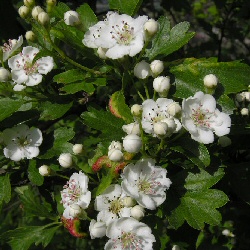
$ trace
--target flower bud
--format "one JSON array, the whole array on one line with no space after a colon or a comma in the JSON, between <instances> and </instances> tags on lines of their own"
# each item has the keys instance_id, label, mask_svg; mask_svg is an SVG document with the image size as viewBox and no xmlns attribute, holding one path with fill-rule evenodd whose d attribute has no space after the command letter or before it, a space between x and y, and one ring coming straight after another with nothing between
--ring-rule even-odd
<instances>
[{"instance_id":1,"label":"flower bud","mask_svg":"<svg viewBox=\"0 0 250 250\"><path fill-rule=\"evenodd\" d=\"M173 245L172 250L181 250L179 246L177 245Z\"/></svg>"},{"instance_id":2,"label":"flower bud","mask_svg":"<svg viewBox=\"0 0 250 250\"><path fill-rule=\"evenodd\" d=\"M152 37L153 36L157 33L159 27L158 22L153 19L149 19L144 25L144 29L148 35Z\"/></svg>"},{"instance_id":3,"label":"flower bud","mask_svg":"<svg viewBox=\"0 0 250 250\"><path fill-rule=\"evenodd\" d=\"M52 6L52 7L56 5L57 1L58 0L46 0L47 5Z\"/></svg>"},{"instance_id":4,"label":"flower bud","mask_svg":"<svg viewBox=\"0 0 250 250\"><path fill-rule=\"evenodd\" d=\"M45 165L41 165L43 166L39 167L39 170L38 168L40 175L45 176L49 176L51 171L52 170L48 167L50 166Z\"/></svg>"},{"instance_id":5,"label":"flower bud","mask_svg":"<svg viewBox=\"0 0 250 250\"><path fill-rule=\"evenodd\" d=\"M143 61L140 62L136 64L134 70L134 74L137 78L142 79L144 79L150 76L151 74L150 70L150 66L147 62L143 60Z\"/></svg>"},{"instance_id":6,"label":"flower bud","mask_svg":"<svg viewBox=\"0 0 250 250\"><path fill-rule=\"evenodd\" d=\"M229 231L231 230L225 229L222 231L222 235L226 236L227 237L235 237L235 235L231 232Z\"/></svg>"},{"instance_id":7,"label":"flower bud","mask_svg":"<svg viewBox=\"0 0 250 250\"><path fill-rule=\"evenodd\" d=\"M172 102L172 103L168 105L167 111L170 115L175 117L179 115L181 111L182 110L180 105L178 105L180 104L176 102Z\"/></svg>"},{"instance_id":8,"label":"flower bud","mask_svg":"<svg viewBox=\"0 0 250 250\"><path fill-rule=\"evenodd\" d=\"M242 108L241 111L240 111L242 116L248 116L249 115L249 111L248 108Z\"/></svg>"},{"instance_id":9,"label":"flower bud","mask_svg":"<svg viewBox=\"0 0 250 250\"><path fill-rule=\"evenodd\" d=\"M21 18L25 19L26 17L27 19L27 15L28 16L30 11L28 7L26 6L21 6L18 10L18 12Z\"/></svg>"},{"instance_id":10,"label":"flower bud","mask_svg":"<svg viewBox=\"0 0 250 250\"><path fill-rule=\"evenodd\" d=\"M33 31L27 31L25 35L26 40L33 42L35 41L36 37L36 36Z\"/></svg>"},{"instance_id":11,"label":"flower bud","mask_svg":"<svg viewBox=\"0 0 250 250\"><path fill-rule=\"evenodd\" d=\"M91 220L89 227L89 230L91 239L100 238L104 236L105 236L106 232L106 224L103 222L98 222L100 221L96 222L95 220Z\"/></svg>"},{"instance_id":12,"label":"flower bud","mask_svg":"<svg viewBox=\"0 0 250 250\"><path fill-rule=\"evenodd\" d=\"M83 149L83 145L81 144L74 144L72 150L74 154L78 155L82 153Z\"/></svg>"},{"instance_id":13,"label":"flower bud","mask_svg":"<svg viewBox=\"0 0 250 250\"><path fill-rule=\"evenodd\" d=\"M117 162L122 160L123 158L123 152L122 154L121 150L114 148L108 151L108 158L112 161L113 161Z\"/></svg>"},{"instance_id":14,"label":"flower bud","mask_svg":"<svg viewBox=\"0 0 250 250\"><path fill-rule=\"evenodd\" d=\"M231 139L229 137L225 136L221 136L220 138L219 136L218 143L221 147L226 147L232 144Z\"/></svg>"},{"instance_id":15,"label":"flower bud","mask_svg":"<svg viewBox=\"0 0 250 250\"><path fill-rule=\"evenodd\" d=\"M140 137L137 135L131 134L124 137L123 142L123 146L124 150L130 153L136 153L140 151L142 145L142 141Z\"/></svg>"},{"instance_id":16,"label":"flower bud","mask_svg":"<svg viewBox=\"0 0 250 250\"><path fill-rule=\"evenodd\" d=\"M121 150L122 150L122 144L118 141L112 141L108 148L108 150L116 149Z\"/></svg>"},{"instance_id":17,"label":"flower bud","mask_svg":"<svg viewBox=\"0 0 250 250\"><path fill-rule=\"evenodd\" d=\"M128 196L123 198L122 199L122 204L126 207L131 207L135 205L135 203L136 203L134 199Z\"/></svg>"},{"instance_id":18,"label":"flower bud","mask_svg":"<svg viewBox=\"0 0 250 250\"><path fill-rule=\"evenodd\" d=\"M107 53L107 49L100 47L98 47L97 52L97 53L100 58L105 60L106 58L107 60L106 51Z\"/></svg>"},{"instance_id":19,"label":"flower bud","mask_svg":"<svg viewBox=\"0 0 250 250\"><path fill-rule=\"evenodd\" d=\"M67 168L71 167L73 163L72 156L70 153L62 153L59 157L58 159L59 163L63 168Z\"/></svg>"},{"instance_id":20,"label":"flower bud","mask_svg":"<svg viewBox=\"0 0 250 250\"><path fill-rule=\"evenodd\" d=\"M246 101L249 102L250 102L250 92L244 92L245 98Z\"/></svg>"},{"instance_id":21,"label":"flower bud","mask_svg":"<svg viewBox=\"0 0 250 250\"><path fill-rule=\"evenodd\" d=\"M127 133L128 134L133 134L140 135L140 128L138 123L134 122L135 123L132 123L125 125L122 126L123 131Z\"/></svg>"},{"instance_id":22,"label":"flower bud","mask_svg":"<svg viewBox=\"0 0 250 250\"><path fill-rule=\"evenodd\" d=\"M0 82L5 82L10 80L11 78L11 74L10 74L9 70L6 69L2 67L0 69Z\"/></svg>"},{"instance_id":23,"label":"flower bud","mask_svg":"<svg viewBox=\"0 0 250 250\"><path fill-rule=\"evenodd\" d=\"M155 91L159 93L162 97L166 97L168 92L170 88L170 78L168 77L160 76L156 78L155 78L153 82L153 87Z\"/></svg>"},{"instance_id":24,"label":"flower bud","mask_svg":"<svg viewBox=\"0 0 250 250\"><path fill-rule=\"evenodd\" d=\"M166 123L168 128L167 130L167 134L170 135L176 131L177 125L174 120L173 118L166 118L165 120L164 118L164 123Z\"/></svg>"},{"instance_id":25,"label":"flower bud","mask_svg":"<svg viewBox=\"0 0 250 250\"><path fill-rule=\"evenodd\" d=\"M32 10L32 14L31 12L32 17L36 20L38 20L38 15L43 12L45 11L39 6L35 6Z\"/></svg>"},{"instance_id":26,"label":"flower bud","mask_svg":"<svg viewBox=\"0 0 250 250\"><path fill-rule=\"evenodd\" d=\"M42 12L38 14L38 21L41 25L46 26L49 24L50 20L49 16L46 12Z\"/></svg>"},{"instance_id":27,"label":"flower bud","mask_svg":"<svg viewBox=\"0 0 250 250\"><path fill-rule=\"evenodd\" d=\"M136 116L140 116L142 112L142 108L141 105L137 104L135 104L131 107L131 111L132 115Z\"/></svg>"},{"instance_id":28,"label":"flower bud","mask_svg":"<svg viewBox=\"0 0 250 250\"><path fill-rule=\"evenodd\" d=\"M81 207L77 204L71 204L69 210L69 216L73 218L74 218L78 217L81 213L82 211Z\"/></svg>"},{"instance_id":29,"label":"flower bud","mask_svg":"<svg viewBox=\"0 0 250 250\"><path fill-rule=\"evenodd\" d=\"M217 86L218 82L218 81L217 77L213 74L209 74L205 76L203 80L204 82L205 87L210 88L215 88Z\"/></svg>"},{"instance_id":30,"label":"flower bud","mask_svg":"<svg viewBox=\"0 0 250 250\"><path fill-rule=\"evenodd\" d=\"M143 218L145 214L145 212L144 208L139 205L134 206L131 210L131 216L136 219L139 220Z\"/></svg>"},{"instance_id":31,"label":"flower bud","mask_svg":"<svg viewBox=\"0 0 250 250\"><path fill-rule=\"evenodd\" d=\"M151 62L150 66L151 72L153 76L157 76L162 73L164 69L164 65L162 61L158 60L155 60Z\"/></svg>"},{"instance_id":32,"label":"flower bud","mask_svg":"<svg viewBox=\"0 0 250 250\"><path fill-rule=\"evenodd\" d=\"M244 101L245 99L245 92L241 92L243 93L237 93L236 96L236 101L240 103Z\"/></svg>"},{"instance_id":33,"label":"flower bud","mask_svg":"<svg viewBox=\"0 0 250 250\"><path fill-rule=\"evenodd\" d=\"M159 136L162 136L166 135L168 127L166 123L164 122L156 122L156 124L155 122L153 126L154 132L155 134Z\"/></svg>"},{"instance_id":34,"label":"flower bud","mask_svg":"<svg viewBox=\"0 0 250 250\"><path fill-rule=\"evenodd\" d=\"M81 22L79 18L79 14L75 11L70 10L70 11L65 12L64 15L64 22L67 24L65 25L75 26L79 25Z\"/></svg>"},{"instance_id":35,"label":"flower bud","mask_svg":"<svg viewBox=\"0 0 250 250\"><path fill-rule=\"evenodd\" d=\"M35 4L35 0L23 0L25 6L29 7L27 8L32 8Z\"/></svg>"}]
</instances>

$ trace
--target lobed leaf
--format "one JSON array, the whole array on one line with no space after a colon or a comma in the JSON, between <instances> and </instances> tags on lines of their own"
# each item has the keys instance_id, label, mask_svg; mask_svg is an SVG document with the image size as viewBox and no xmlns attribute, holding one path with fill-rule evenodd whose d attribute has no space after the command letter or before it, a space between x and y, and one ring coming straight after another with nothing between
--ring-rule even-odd
<instances>
[{"instance_id":1,"label":"lobed leaf","mask_svg":"<svg viewBox=\"0 0 250 250\"><path fill-rule=\"evenodd\" d=\"M0 178L0 211L4 202L7 203L10 201L11 197L11 186L10 182L9 175L1 175Z\"/></svg>"},{"instance_id":2,"label":"lobed leaf","mask_svg":"<svg viewBox=\"0 0 250 250\"><path fill-rule=\"evenodd\" d=\"M44 178L39 172L37 167L36 162L35 160L30 160L28 170L28 177L31 182L35 185L40 186L43 184Z\"/></svg>"},{"instance_id":3,"label":"lobed leaf","mask_svg":"<svg viewBox=\"0 0 250 250\"><path fill-rule=\"evenodd\" d=\"M114 9L117 10L122 13L127 14L131 16L135 15L135 14L139 8L142 3L142 0L108 0L110 9Z\"/></svg>"}]
</instances>

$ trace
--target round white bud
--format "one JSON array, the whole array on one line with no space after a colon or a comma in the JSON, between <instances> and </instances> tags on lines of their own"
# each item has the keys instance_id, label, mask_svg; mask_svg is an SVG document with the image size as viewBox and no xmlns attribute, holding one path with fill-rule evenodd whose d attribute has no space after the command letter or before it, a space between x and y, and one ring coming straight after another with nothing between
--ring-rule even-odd
<instances>
[{"instance_id":1,"label":"round white bud","mask_svg":"<svg viewBox=\"0 0 250 250\"><path fill-rule=\"evenodd\" d=\"M162 73L164 69L164 65L162 61L158 60L155 60L151 62L150 66L151 72L153 76L157 76Z\"/></svg>"},{"instance_id":2,"label":"round white bud","mask_svg":"<svg viewBox=\"0 0 250 250\"><path fill-rule=\"evenodd\" d=\"M170 84L170 78L167 76L168 77L160 76L156 78L155 78L153 82L153 87L155 91L161 94L166 95L167 95L167 94L169 90L171 85Z\"/></svg>"},{"instance_id":3,"label":"round white bud","mask_svg":"<svg viewBox=\"0 0 250 250\"><path fill-rule=\"evenodd\" d=\"M127 133L128 134L133 134L140 135L140 128L138 123L137 122L133 122L135 123L132 123L125 125L122 126L123 131Z\"/></svg>"},{"instance_id":4,"label":"round white bud","mask_svg":"<svg viewBox=\"0 0 250 250\"><path fill-rule=\"evenodd\" d=\"M122 204L126 207L130 207L134 206L136 202L135 201L134 199L128 196L127 196L123 198L122 199Z\"/></svg>"},{"instance_id":5,"label":"round white bud","mask_svg":"<svg viewBox=\"0 0 250 250\"><path fill-rule=\"evenodd\" d=\"M166 118L165 120L164 118L164 123L166 123L168 128L167 133L169 135L173 133L173 131L174 133L177 127L177 124L176 124L174 119L172 118Z\"/></svg>"},{"instance_id":6,"label":"round white bud","mask_svg":"<svg viewBox=\"0 0 250 250\"><path fill-rule=\"evenodd\" d=\"M77 155L82 153L83 149L83 145L81 144L74 144L72 148L73 153Z\"/></svg>"},{"instance_id":7,"label":"round white bud","mask_svg":"<svg viewBox=\"0 0 250 250\"><path fill-rule=\"evenodd\" d=\"M250 92L244 92L245 98L246 101L249 102L250 102Z\"/></svg>"},{"instance_id":8,"label":"round white bud","mask_svg":"<svg viewBox=\"0 0 250 250\"><path fill-rule=\"evenodd\" d=\"M107 49L100 47L98 47L97 52L97 53L100 58L105 60L106 58L107 60L106 51L107 53Z\"/></svg>"},{"instance_id":9,"label":"round white bud","mask_svg":"<svg viewBox=\"0 0 250 250\"><path fill-rule=\"evenodd\" d=\"M79 16L79 14L75 11L70 10L70 11L65 12L64 15L64 21L66 25L75 26L80 24L81 22Z\"/></svg>"},{"instance_id":10,"label":"round white bud","mask_svg":"<svg viewBox=\"0 0 250 250\"><path fill-rule=\"evenodd\" d=\"M236 96L236 101L239 102L239 103L244 101L245 99L245 92L241 92L243 93L237 93Z\"/></svg>"},{"instance_id":11,"label":"round white bud","mask_svg":"<svg viewBox=\"0 0 250 250\"><path fill-rule=\"evenodd\" d=\"M154 122L153 129L155 134L159 136L163 136L166 135L168 127L166 123L164 122L156 122L155 124Z\"/></svg>"},{"instance_id":12,"label":"round white bud","mask_svg":"<svg viewBox=\"0 0 250 250\"><path fill-rule=\"evenodd\" d=\"M241 111L240 111L242 116L248 116L249 115L249 111L248 108L242 108Z\"/></svg>"},{"instance_id":13,"label":"round white bud","mask_svg":"<svg viewBox=\"0 0 250 250\"><path fill-rule=\"evenodd\" d=\"M225 228L222 232L222 236L223 235L227 237L235 237L235 236L230 230L226 229Z\"/></svg>"},{"instance_id":14,"label":"round white bud","mask_svg":"<svg viewBox=\"0 0 250 250\"><path fill-rule=\"evenodd\" d=\"M135 65L134 71L134 75L138 78L140 79L144 79L150 76L151 74L150 70L150 66L147 62L143 60L143 61L140 62Z\"/></svg>"},{"instance_id":15,"label":"round white bud","mask_svg":"<svg viewBox=\"0 0 250 250\"><path fill-rule=\"evenodd\" d=\"M35 6L32 10L32 14L31 12L32 17L36 20L38 20L38 15L43 12L45 11L39 6Z\"/></svg>"},{"instance_id":16,"label":"round white bud","mask_svg":"<svg viewBox=\"0 0 250 250\"><path fill-rule=\"evenodd\" d=\"M108 148L108 150L116 149L121 150L122 150L122 143L118 141L112 141Z\"/></svg>"},{"instance_id":17,"label":"round white bud","mask_svg":"<svg viewBox=\"0 0 250 250\"><path fill-rule=\"evenodd\" d=\"M135 116L140 116L142 112L142 106L138 104L134 104L131 108L131 114Z\"/></svg>"},{"instance_id":18,"label":"round white bud","mask_svg":"<svg viewBox=\"0 0 250 250\"><path fill-rule=\"evenodd\" d=\"M70 153L62 153L59 157L58 159L59 163L63 168L67 168L71 167L73 163L72 156Z\"/></svg>"},{"instance_id":19,"label":"round white bud","mask_svg":"<svg viewBox=\"0 0 250 250\"><path fill-rule=\"evenodd\" d=\"M18 12L20 16L20 17L25 19L29 14L30 11L28 7L26 6L21 6L18 10Z\"/></svg>"},{"instance_id":20,"label":"round white bud","mask_svg":"<svg viewBox=\"0 0 250 250\"><path fill-rule=\"evenodd\" d=\"M232 144L232 142L230 138L226 136L221 136L220 138L219 136L218 143L221 147L226 147Z\"/></svg>"},{"instance_id":21,"label":"round white bud","mask_svg":"<svg viewBox=\"0 0 250 250\"><path fill-rule=\"evenodd\" d=\"M122 160L123 158L123 152L122 154L121 150L114 148L108 151L108 157L111 161L118 162Z\"/></svg>"},{"instance_id":22,"label":"round white bud","mask_svg":"<svg viewBox=\"0 0 250 250\"><path fill-rule=\"evenodd\" d=\"M80 215L82 211L81 207L77 204L71 204L69 210L69 216L75 218L79 216Z\"/></svg>"},{"instance_id":23,"label":"round white bud","mask_svg":"<svg viewBox=\"0 0 250 250\"><path fill-rule=\"evenodd\" d=\"M140 150L142 146L142 140L139 136L134 134L131 134L124 137L123 142L123 146L124 150L130 153L138 153Z\"/></svg>"},{"instance_id":24,"label":"round white bud","mask_svg":"<svg viewBox=\"0 0 250 250\"><path fill-rule=\"evenodd\" d=\"M215 88L217 86L218 82L218 81L217 77L213 74L209 74L205 76L203 80L204 82L205 87L210 88Z\"/></svg>"},{"instance_id":25,"label":"round white bud","mask_svg":"<svg viewBox=\"0 0 250 250\"><path fill-rule=\"evenodd\" d=\"M35 41L36 37L36 36L33 31L27 31L25 35L26 40L31 41L31 42Z\"/></svg>"},{"instance_id":26,"label":"round white bud","mask_svg":"<svg viewBox=\"0 0 250 250\"><path fill-rule=\"evenodd\" d=\"M39 167L39 170L38 168L40 175L45 176L49 176L51 171L52 170L48 167L50 166L45 165L41 165L43 166Z\"/></svg>"},{"instance_id":27,"label":"round white bud","mask_svg":"<svg viewBox=\"0 0 250 250\"><path fill-rule=\"evenodd\" d=\"M95 220L91 220L89 227L89 230L91 239L100 238L104 236L105 236L106 232L106 225L105 223L100 221L96 222Z\"/></svg>"},{"instance_id":28,"label":"round white bud","mask_svg":"<svg viewBox=\"0 0 250 250\"><path fill-rule=\"evenodd\" d=\"M50 18L48 14L49 13L43 12L42 12L38 14L38 21L41 25L45 26L50 22Z\"/></svg>"},{"instance_id":29,"label":"round white bud","mask_svg":"<svg viewBox=\"0 0 250 250\"><path fill-rule=\"evenodd\" d=\"M23 0L25 6L29 7L33 7L35 3L35 1L33 0Z\"/></svg>"},{"instance_id":30,"label":"round white bud","mask_svg":"<svg viewBox=\"0 0 250 250\"><path fill-rule=\"evenodd\" d=\"M181 111L182 110L180 105L178 105L180 104L176 102L172 102L172 103L168 105L167 111L171 116L175 116L174 117L179 115Z\"/></svg>"},{"instance_id":31,"label":"round white bud","mask_svg":"<svg viewBox=\"0 0 250 250\"><path fill-rule=\"evenodd\" d=\"M173 245L172 250L181 250L179 246L177 245Z\"/></svg>"},{"instance_id":32,"label":"round white bud","mask_svg":"<svg viewBox=\"0 0 250 250\"><path fill-rule=\"evenodd\" d=\"M131 216L136 219L139 220L143 218L145 214L145 212L144 208L139 205L134 206L131 210Z\"/></svg>"},{"instance_id":33,"label":"round white bud","mask_svg":"<svg viewBox=\"0 0 250 250\"><path fill-rule=\"evenodd\" d=\"M144 25L144 29L147 33L150 37L151 36L155 35L158 30L159 27L158 22L153 19L149 19Z\"/></svg>"},{"instance_id":34,"label":"round white bud","mask_svg":"<svg viewBox=\"0 0 250 250\"><path fill-rule=\"evenodd\" d=\"M0 69L0 82L5 82L10 80L11 78L11 74L10 74L9 70L6 69L2 67Z\"/></svg>"}]
</instances>

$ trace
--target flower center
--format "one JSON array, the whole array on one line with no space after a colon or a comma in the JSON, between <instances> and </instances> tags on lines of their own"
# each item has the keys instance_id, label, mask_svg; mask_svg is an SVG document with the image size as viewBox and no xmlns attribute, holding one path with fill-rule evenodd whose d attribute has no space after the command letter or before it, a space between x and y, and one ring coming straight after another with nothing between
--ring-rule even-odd
<instances>
[{"instance_id":1,"label":"flower center","mask_svg":"<svg viewBox=\"0 0 250 250\"><path fill-rule=\"evenodd\" d=\"M122 249L129 250L142 250L143 248L142 240L134 233L132 232L126 232L122 231L121 234L121 236L116 239L114 239L115 243L117 243L121 245ZM114 246L115 249L118 246Z\"/></svg>"},{"instance_id":2,"label":"flower center","mask_svg":"<svg viewBox=\"0 0 250 250\"><path fill-rule=\"evenodd\" d=\"M123 207L124 207L122 203L123 202L119 202L121 201L117 199L118 200L115 200L111 201L110 206L110 211L115 214L118 214Z\"/></svg>"},{"instance_id":3,"label":"flower center","mask_svg":"<svg viewBox=\"0 0 250 250\"><path fill-rule=\"evenodd\" d=\"M64 190L62 192L62 199L63 197L62 203L65 204L69 205L75 202L79 199L81 195L81 191L80 187L77 182L73 179L69 181L68 181L66 185L63 186Z\"/></svg>"},{"instance_id":4,"label":"flower center","mask_svg":"<svg viewBox=\"0 0 250 250\"><path fill-rule=\"evenodd\" d=\"M7 52L12 50L13 46L15 45L17 41L14 39L12 40L10 39L8 40L9 44L8 43L4 43L3 48L2 46L3 52Z\"/></svg>"},{"instance_id":5,"label":"flower center","mask_svg":"<svg viewBox=\"0 0 250 250\"><path fill-rule=\"evenodd\" d=\"M140 191L146 193L150 192L151 188L151 183L149 181L145 180L140 180L138 184L138 187Z\"/></svg>"},{"instance_id":6,"label":"flower center","mask_svg":"<svg viewBox=\"0 0 250 250\"><path fill-rule=\"evenodd\" d=\"M23 68L23 71L24 69L26 75L30 75L37 72L37 69L39 65L37 62L33 63L32 62L32 61L29 55L24 55L21 53L20 53L22 57L22 63L18 60L16 60L17 66L19 68ZM34 53L33 55L33 59L35 57L37 53Z\"/></svg>"},{"instance_id":7,"label":"flower center","mask_svg":"<svg viewBox=\"0 0 250 250\"><path fill-rule=\"evenodd\" d=\"M23 136L21 137L17 137L11 140L14 142L20 147L25 147L29 145L32 141L31 139L27 139L27 136Z\"/></svg>"},{"instance_id":8,"label":"flower center","mask_svg":"<svg viewBox=\"0 0 250 250\"><path fill-rule=\"evenodd\" d=\"M127 45L129 45L133 39L134 37L134 27L131 27L127 22L123 21L121 26L119 25L112 26L113 31L110 32L111 36L112 34L112 39L114 39L116 40L118 44Z\"/></svg>"},{"instance_id":9,"label":"flower center","mask_svg":"<svg viewBox=\"0 0 250 250\"><path fill-rule=\"evenodd\" d=\"M208 111L210 110L206 110L202 109L202 105L201 105L195 110L196 109L192 109L193 112L191 117L193 120L195 125L204 127L209 128L210 128L211 122L210 118L211 118L213 114Z\"/></svg>"}]
</instances>

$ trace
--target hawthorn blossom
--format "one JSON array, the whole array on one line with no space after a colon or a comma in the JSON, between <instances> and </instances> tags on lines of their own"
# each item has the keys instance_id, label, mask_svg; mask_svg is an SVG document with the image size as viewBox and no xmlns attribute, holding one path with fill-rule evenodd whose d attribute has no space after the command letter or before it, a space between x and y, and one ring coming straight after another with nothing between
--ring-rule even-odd
<instances>
[{"instance_id":1,"label":"hawthorn blossom","mask_svg":"<svg viewBox=\"0 0 250 250\"><path fill-rule=\"evenodd\" d=\"M91 199L91 193L88 189L88 182L89 180L87 175L80 171L79 173L73 173L70 178L66 185L64 185L63 189L61 192L62 203L65 209L70 209L70 208L73 204L77 204L80 208L85 209L88 207Z\"/></svg>"},{"instance_id":2,"label":"hawthorn blossom","mask_svg":"<svg viewBox=\"0 0 250 250\"><path fill-rule=\"evenodd\" d=\"M146 133L151 134L155 137L159 136L157 135L163 136L162 131L163 128L165 132L164 136L171 136L173 132L174 133L177 133L181 128L181 124L179 120L173 116L168 112L168 109L174 101L171 99L163 98L159 98L155 101L152 99L148 99L142 103L143 112L142 113L142 120L141 124L143 129ZM159 128L162 128L160 131Z\"/></svg>"},{"instance_id":3,"label":"hawthorn blossom","mask_svg":"<svg viewBox=\"0 0 250 250\"><path fill-rule=\"evenodd\" d=\"M156 242L155 237L152 233L151 229L144 223L140 222L133 218L122 218L112 221L107 228L106 235L110 239L105 245L104 250L119 249L125 249L130 250L128 249L145 250L153 250L153 242Z\"/></svg>"},{"instance_id":4,"label":"hawthorn blossom","mask_svg":"<svg viewBox=\"0 0 250 250\"><path fill-rule=\"evenodd\" d=\"M182 105L182 123L184 128L191 134L191 138L198 142L206 144L214 142L214 132L218 136L224 136L230 132L231 120L229 115L225 113L219 111L216 107L216 102L215 98L211 95L202 93L204 92L199 91L192 97L183 100Z\"/></svg>"},{"instance_id":5,"label":"hawthorn blossom","mask_svg":"<svg viewBox=\"0 0 250 250\"><path fill-rule=\"evenodd\" d=\"M27 86L34 86L39 84L42 80L42 74L46 74L52 70L54 66L53 58L49 56L40 58L34 62L33 61L33 60L39 51L40 50L36 48L31 46L28 46L23 48L22 52L17 55L12 57L8 60L8 64L11 69L12 80L13 80L15 86L14 87L14 91L19 91L23 90Z\"/></svg>"},{"instance_id":6,"label":"hawthorn blossom","mask_svg":"<svg viewBox=\"0 0 250 250\"><path fill-rule=\"evenodd\" d=\"M143 27L145 23L148 19L146 16L140 16L135 19L125 14L119 15L117 12L108 12L105 20L99 22L93 26L86 32L83 40L83 44L88 47L93 48L98 48L100 47L107 50L105 55L109 58L114 59L122 58L123 56L128 55L132 57L139 53L142 49L144 45L144 31Z\"/></svg>"},{"instance_id":7,"label":"hawthorn blossom","mask_svg":"<svg viewBox=\"0 0 250 250\"><path fill-rule=\"evenodd\" d=\"M2 134L2 137L3 143L7 145L4 149L4 154L6 158L9 158L14 161L19 161L26 158L31 159L39 155L39 148L38 148L41 144L43 139L41 131L37 128L32 128L30 129L27 125L23 124L21 124L14 127L5 129Z\"/></svg>"},{"instance_id":8,"label":"hawthorn blossom","mask_svg":"<svg viewBox=\"0 0 250 250\"><path fill-rule=\"evenodd\" d=\"M122 181L121 185L124 192L125 193L133 198L143 207L148 209L153 210L164 202L166 198L166 194L165 191L170 188L171 183L170 179L166 177L167 170L155 165L155 161L152 159L143 159L134 164L129 164L125 167L121 176L122 177Z\"/></svg>"},{"instance_id":9,"label":"hawthorn blossom","mask_svg":"<svg viewBox=\"0 0 250 250\"><path fill-rule=\"evenodd\" d=\"M95 204L95 209L101 213L98 214L106 224L107 225L112 221L115 219L122 217L130 217L130 212L131 208L127 207L124 206L123 199L124 195L123 195L121 186L117 184L112 184L100 195L96 197Z\"/></svg>"},{"instance_id":10,"label":"hawthorn blossom","mask_svg":"<svg viewBox=\"0 0 250 250\"><path fill-rule=\"evenodd\" d=\"M23 37L21 36L19 36L18 40L14 39L11 40L10 38L8 41L8 43L4 43L3 48L2 46L3 56L3 61L6 61L9 57L13 55L13 54L23 43Z\"/></svg>"}]
</instances>

